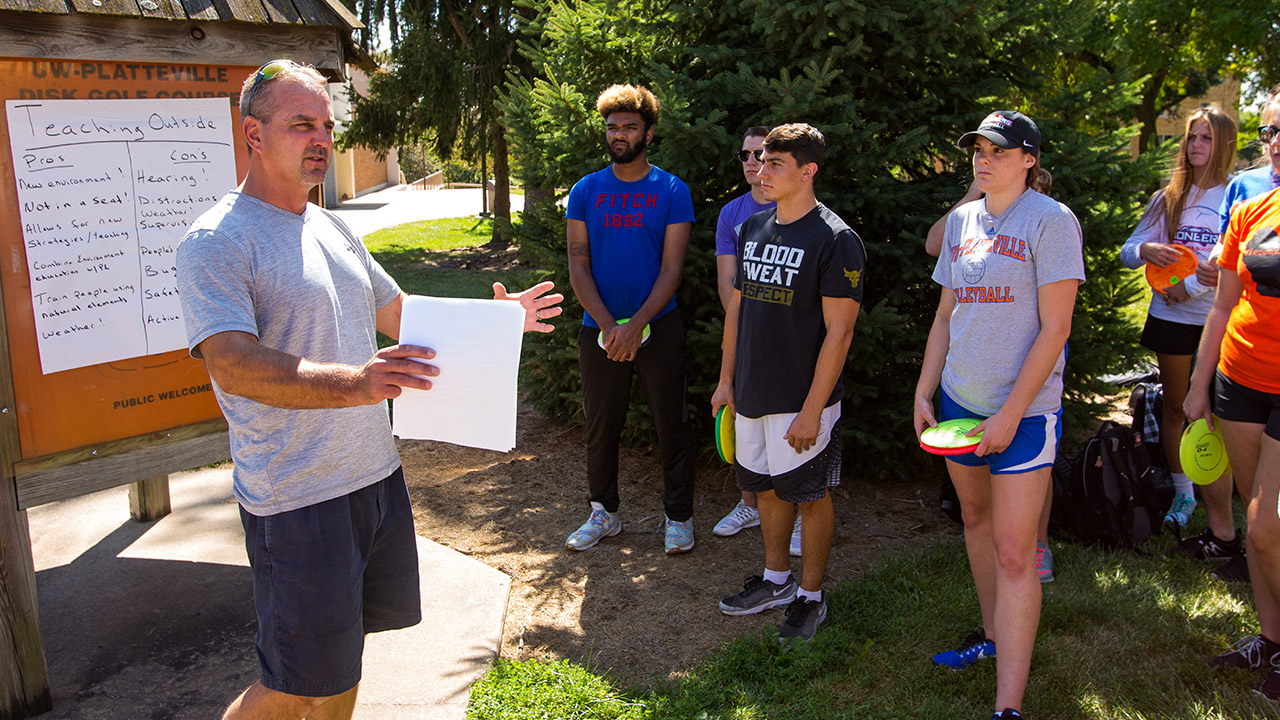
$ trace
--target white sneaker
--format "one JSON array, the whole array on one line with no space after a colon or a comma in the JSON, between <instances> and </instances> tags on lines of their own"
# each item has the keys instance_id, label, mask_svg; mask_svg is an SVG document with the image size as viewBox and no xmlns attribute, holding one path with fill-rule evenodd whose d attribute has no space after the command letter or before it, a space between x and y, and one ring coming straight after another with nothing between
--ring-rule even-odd
<instances>
[{"instance_id":1,"label":"white sneaker","mask_svg":"<svg viewBox=\"0 0 1280 720\"><path fill-rule=\"evenodd\" d=\"M789 552L791 557L801 557L802 553L801 517L797 512L793 527L793 531L790 540Z\"/></svg>"},{"instance_id":2,"label":"white sneaker","mask_svg":"<svg viewBox=\"0 0 1280 720\"><path fill-rule=\"evenodd\" d=\"M1184 493L1177 493L1169 510L1164 518L1164 523L1175 524L1180 527L1185 527L1189 521L1196 507L1196 502L1193 495Z\"/></svg>"},{"instance_id":3,"label":"white sneaker","mask_svg":"<svg viewBox=\"0 0 1280 720\"><path fill-rule=\"evenodd\" d=\"M713 534L724 537L732 536L744 529L760 526L760 521L758 508L747 506L743 500L739 500L736 506L713 527Z\"/></svg>"}]
</instances>

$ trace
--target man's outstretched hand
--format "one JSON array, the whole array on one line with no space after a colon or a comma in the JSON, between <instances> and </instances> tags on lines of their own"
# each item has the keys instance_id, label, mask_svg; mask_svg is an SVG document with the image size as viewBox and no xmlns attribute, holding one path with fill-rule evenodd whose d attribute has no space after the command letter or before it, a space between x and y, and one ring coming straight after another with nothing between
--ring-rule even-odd
<instances>
[{"instance_id":1,"label":"man's outstretched hand","mask_svg":"<svg viewBox=\"0 0 1280 720\"><path fill-rule=\"evenodd\" d=\"M494 298L500 300L513 300L519 302L525 310L524 332L552 332L555 326L543 321L559 316L563 310L559 305L564 299L560 293L543 295L554 288L554 282L544 281L522 292L510 294L502 283L498 282L493 283Z\"/></svg>"}]
</instances>

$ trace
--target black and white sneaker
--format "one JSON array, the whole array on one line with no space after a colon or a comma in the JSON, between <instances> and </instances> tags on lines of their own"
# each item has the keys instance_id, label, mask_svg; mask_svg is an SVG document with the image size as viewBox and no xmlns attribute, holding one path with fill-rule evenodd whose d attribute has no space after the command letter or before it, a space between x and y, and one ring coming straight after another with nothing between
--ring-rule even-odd
<instances>
[{"instance_id":1,"label":"black and white sneaker","mask_svg":"<svg viewBox=\"0 0 1280 720\"><path fill-rule=\"evenodd\" d=\"M1210 660L1210 665L1216 669L1239 668L1247 669L1280 668L1280 644L1274 643L1261 635L1249 635L1238 641L1225 652Z\"/></svg>"},{"instance_id":2,"label":"black and white sneaker","mask_svg":"<svg viewBox=\"0 0 1280 720\"><path fill-rule=\"evenodd\" d=\"M1221 564L1210 572L1210 575L1225 582L1249 582L1250 578L1250 573L1245 554L1232 558Z\"/></svg>"},{"instance_id":3,"label":"black and white sneaker","mask_svg":"<svg viewBox=\"0 0 1280 720\"><path fill-rule=\"evenodd\" d=\"M764 580L760 574L745 579L743 591L723 599L719 604L721 612L732 617L759 613L769 609L791 604L795 598L799 587L794 578L789 578L786 584L780 585Z\"/></svg>"},{"instance_id":4,"label":"black and white sneaker","mask_svg":"<svg viewBox=\"0 0 1280 720\"><path fill-rule=\"evenodd\" d=\"M1265 676L1252 687L1253 692L1273 702L1280 702L1280 670L1273 670Z\"/></svg>"},{"instance_id":5,"label":"black and white sneaker","mask_svg":"<svg viewBox=\"0 0 1280 720\"><path fill-rule=\"evenodd\" d=\"M1229 541L1225 541L1216 537L1210 529L1206 528L1198 535L1185 539L1166 552L1166 557L1185 556L1201 560L1229 560L1243 556L1244 552L1240 533L1236 532L1236 537Z\"/></svg>"},{"instance_id":6,"label":"black and white sneaker","mask_svg":"<svg viewBox=\"0 0 1280 720\"><path fill-rule=\"evenodd\" d=\"M824 599L819 602L798 597L788 607L785 619L779 630L779 643L785 643L792 639L811 640L816 633L819 625L823 623L827 616L827 606Z\"/></svg>"}]
</instances>

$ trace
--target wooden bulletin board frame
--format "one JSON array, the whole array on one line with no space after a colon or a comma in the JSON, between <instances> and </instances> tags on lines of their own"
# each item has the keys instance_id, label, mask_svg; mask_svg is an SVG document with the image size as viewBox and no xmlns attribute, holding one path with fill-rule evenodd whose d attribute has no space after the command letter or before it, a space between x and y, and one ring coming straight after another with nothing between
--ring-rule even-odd
<instances>
[{"instance_id":1,"label":"wooden bulletin board frame","mask_svg":"<svg viewBox=\"0 0 1280 720\"><path fill-rule=\"evenodd\" d=\"M167 454L155 448L177 443L191 447L172 448L192 466L227 458L225 428L203 365L182 350L44 375L40 368L28 272L4 108L0 106L0 281L14 398L10 411L16 414L20 449L15 469L19 508L25 508L181 468L139 467L147 458L103 463L105 458L148 447L153 460ZM53 98L89 99L194 97L235 97L243 80L254 67L115 61L0 58L0 99L37 100ZM238 131L239 115L234 107L231 112L238 178L242 178L247 167L247 151ZM60 469L91 460L96 460L93 473ZM222 436L220 441L197 442L209 436Z\"/></svg>"}]
</instances>

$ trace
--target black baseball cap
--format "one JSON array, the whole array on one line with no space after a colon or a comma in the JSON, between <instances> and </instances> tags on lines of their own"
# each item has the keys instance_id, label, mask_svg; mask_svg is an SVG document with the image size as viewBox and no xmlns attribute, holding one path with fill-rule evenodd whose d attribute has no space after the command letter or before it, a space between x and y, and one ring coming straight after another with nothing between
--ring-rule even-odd
<instances>
[{"instance_id":1,"label":"black baseball cap","mask_svg":"<svg viewBox=\"0 0 1280 720\"><path fill-rule=\"evenodd\" d=\"M1041 138L1038 128L1032 119L1018 111L1002 110L989 114L982 122L976 131L965 133L957 142L957 146L963 149L972 146L980 135L1000 147L1005 149L1020 148L1033 155L1039 157Z\"/></svg>"}]
</instances>

